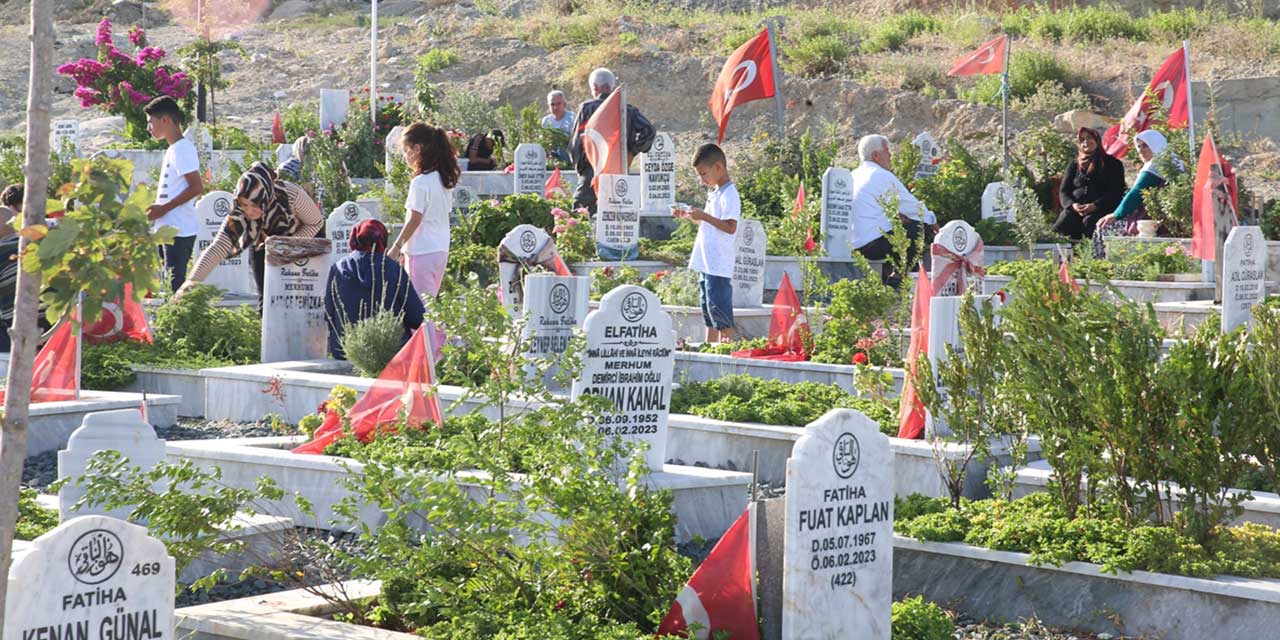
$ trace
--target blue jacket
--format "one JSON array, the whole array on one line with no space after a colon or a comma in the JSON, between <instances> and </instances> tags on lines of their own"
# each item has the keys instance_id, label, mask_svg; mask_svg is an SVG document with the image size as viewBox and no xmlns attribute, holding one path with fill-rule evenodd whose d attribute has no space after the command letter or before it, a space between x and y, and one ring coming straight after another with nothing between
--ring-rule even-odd
<instances>
[{"instance_id":1,"label":"blue jacket","mask_svg":"<svg viewBox=\"0 0 1280 640\"><path fill-rule=\"evenodd\" d=\"M330 267L325 292L325 305L326 319L329 327L328 350L335 359L346 359L340 343L346 327L374 315L385 309L402 315L405 329L403 343L423 322L424 306L422 301L402 267L381 253L354 251Z\"/></svg>"}]
</instances>

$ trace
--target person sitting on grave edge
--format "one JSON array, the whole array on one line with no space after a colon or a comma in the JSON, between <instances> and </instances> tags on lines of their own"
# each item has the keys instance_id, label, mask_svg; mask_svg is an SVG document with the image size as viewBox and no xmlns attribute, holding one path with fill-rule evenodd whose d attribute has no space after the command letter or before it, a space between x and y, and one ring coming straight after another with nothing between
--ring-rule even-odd
<instances>
[{"instance_id":1,"label":"person sitting on grave edge","mask_svg":"<svg viewBox=\"0 0 1280 640\"><path fill-rule=\"evenodd\" d=\"M500 129L495 129L487 133L477 133L470 138L464 153L468 162L467 171L489 171L498 169L497 160L493 157L499 145L506 145L505 135Z\"/></svg>"},{"instance_id":2,"label":"person sitting on grave edge","mask_svg":"<svg viewBox=\"0 0 1280 640\"><path fill-rule=\"evenodd\" d=\"M24 192L24 185L19 183L10 185L0 192L0 240L17 232L12 225L14 218L21 215Z\"/></svg>"},{"instance_id":3,"label":"person sitting on grave edge","mask_svg":"<svg viewBox=\"0 0 1280 640\"><path fill-rule=\"evenodd\" d=\"M618 84L614 75L608 68L597 68L591 72L587 82L593 99L582 103L579 107L572 126L572 137L570 145L570 153L574 167L580 179L573 203L574 208L585 207L593 215L596 211L596 195L593 185L594 170L585 154L583 134L588 121ZM650 122L637 108L628 104L626 108L626 133L627 167L636 154L648 152L656 136L656 131Z\"/></svg>"},{"instance_id":4,"label":"person sitting on grave edge","mask_svg":"<svg viewBox=\"0 0 1280 640\"><path fill-rule=\"evenodd\" d=\"M1180 158L1169 149L1167 139L1157 131L1149 129L1136 134L1136 145L1139 155L1144 161L1134 185L1128 190L1113 212L1100 218L1097 223L1097 229L1105 229L1114 222L1125 221L1124 235L1135 235L1137 230L1135 221L1146 218L1143 195L1147 190L1163 188L1169 181L1160 172L1170 170L1182 174L1186 169Z\"/></svg>"},{"instance_id":5,"label":"person sitting on grave edge","mask_svg":"<svg viewBox=\"0 0 1280 640\"><path fill-rule=\"evenodd\" d=\"M554 90L547 95L548 113L541 119L541 126L546 129L552 129L560 131L567 136L572 136L575 113L567 108L565 94L559 90ZM549 154L558 160L567 162L570 158L567 146L550 149Z\"/></svg>"},{"instance_id":6,"label":"person sitting on grave edge","mask_svg":"<svg viewBox=\"0 0 1280 640\"><path fill-rule=\"evenodd\" d=\"M352 231L349 241L351 252L330 267L325 292L325 316L329 328L328 349L331 356L340 360L346 359L341 342L347 328L382 311L388 311L402 317L405 332L402 339L402 345L423 322L424 305L409 277L399 265L385 254L388 240L388 231L382 223L369 218L357 224Z\"/></svg>"},{"instance_id":7,"label":"person sitting on grave edge","mask_svg":"<svg viewBox=\"0 0 1280 640\"><path fill-rule=\"evenodd\" d=\"M276 172L279 177L298 184L302 183L305 158L310 144L309 136L303 135L296 139L292 144L290 157L276 167Z\"/></svg>"},{"instance_id":8,"label":"person sitting on grave edge","mask_svg":"<svg viewBox=\"0 0 1280 640\"><path fill-rule=\"evenodd\" d=\"M313 238L324 223L324 218L319 206L299 185L279 179L271 168L260 162L256 162L238 179L232 211L228 213L212 243L200 254L188 279L175 293L172 299L176 300L207 278L211 271L225 259L252 248L252 263L255 282L259 293L259 310L264 290L264 275L265 243L268 236L284 236L296 238Z\"/></svg>"},{"instance_id":9,"label":"person sitting on grave edge","mask_svg":"<svg viewBox=\"0 0 1280 640\"><path fill-rule=\"evenodd\" d=\"M1067 167L1059 191L1062 210L1053 227L1053 231L1076 240L1092 237L1097 223L1100 218L1113 212L1120 203L1126 189L1123 163L1103 150L1102 136L1098 131L1087 127L1081 127L1077 133L1078 155Z\"/></svg>"},{"instance_id":10,"label":"person sitting on grave edge","mask_svg":"<svg viewBox=\"0 0 1280 640\"><path fill-rule=\"evenodd\" d=\"M693 159L693 165L702 184L710 188L705 210L695 208L673 209L673 215L693 221L698 228L689 263L689 269L701 274L700 301L705 326L707 343L731 342L734 334L733 297L732 279L736 257L736 233L741 212L740 196L729 175L726 156L719 146L707 143L698 148Z\"/></svg>"},{"instance_id":11,"label":"person sitting on grave edge","mask_svg":"<svg viewBox=\"0 0 1280 640\"><path fill-rule=\"evenodd\" d=\"M850 222L852 234L851 247L869 260L887 260L894 249L884 234L893 228L885 208L891 199L896 196L898 208L897 213L911 243L906 262L909 268L916 263L916 243L926 223L936 232L936 217L907 188L890 170L891 148L888 140L884 136L872 134L859 139L858 150L861 163L852 173L853 205ZM900 283L903 275L893 271L887 271L881 276L884 282L896 289Z\"/></svg>"}]
</instances>

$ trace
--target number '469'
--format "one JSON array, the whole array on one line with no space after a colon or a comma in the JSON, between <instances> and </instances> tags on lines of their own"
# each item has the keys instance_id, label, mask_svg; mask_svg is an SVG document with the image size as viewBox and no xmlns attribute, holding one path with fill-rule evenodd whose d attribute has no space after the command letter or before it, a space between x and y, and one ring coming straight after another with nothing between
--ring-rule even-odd
<instances>
[{"instance_id":1,"label":"number '469'","mask_svg":"<svg viewBox=\"0 0 1280 640\"><path fill-rule=\"evenodd\" d=\"M161 570L161 566L159 562L154 562L152 563L143 563L135 564L131 572L134 575L148 576L153 575L158 575Z\"/></svg>"}]
</instances>

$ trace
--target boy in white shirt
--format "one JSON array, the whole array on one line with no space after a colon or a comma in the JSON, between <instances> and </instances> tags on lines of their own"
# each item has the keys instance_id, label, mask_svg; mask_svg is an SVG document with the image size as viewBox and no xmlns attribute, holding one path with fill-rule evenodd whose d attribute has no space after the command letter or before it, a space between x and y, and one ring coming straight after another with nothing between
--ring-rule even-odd
<instances>
[{"instance_id":1,"label":"boy in white shirt","mask_svg":"<svg viewBox=\"0 0 1280 640\"><path fill-rule=\"evenodd\" d=\"M177 236L171 245L162 245L159 249L161 257L170 276L172 291L176 292L186 280L187 267L191 257L199 224L194 199L203 192L198 155L194 145L182 135L182 127L186 118L177 103L171 98L162 96L153 100L143 108L147 116L148 130L155 138L165 140L169 145L163 158L156 202L147 209L148 220L152 222L153 230L166 226L177 228Z\"/></svg>"},{"instance_id":2,"label":"boy in white shirt","mask_svg":"<svg viewBox=\"0 0 1280 640\"><path fill-rule=\"evenodd\" d=\"M699 225L689 264L691 270L701 273L701 306L706 327L706 342L731 342L734 332L734 324L732 298L732 279L736 254L736 233L741 211L740 196L727 171L727 159L722 149L714 144L703 144L696 152L692 163L703 185L713 187L708 196L705 210L692 207L673 210L673 215L693 221Z\"/></svg>"}]
</instances>

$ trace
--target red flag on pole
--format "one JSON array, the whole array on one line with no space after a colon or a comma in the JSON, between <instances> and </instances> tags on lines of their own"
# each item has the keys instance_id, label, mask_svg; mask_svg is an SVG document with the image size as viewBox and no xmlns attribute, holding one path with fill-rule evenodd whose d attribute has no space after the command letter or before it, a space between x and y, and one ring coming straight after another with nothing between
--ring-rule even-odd
<instances>
[{"instance_id":1,"label":"red flag on pole","mask_svg":"<svg viewBox=\"0 0 1280 640\"><path fill-rule=\"evenodd\" d=\"M1058 274L1059 280L1071 288L1073 292L1079 292L1080 288L1078 284L1072 276L1070 275L1069 264L1065 259L1060 264Z\"/></svg>"},{"instance_id":2,"label":"red flag on pole","mask_svg":"<svg viewBox=\"0 0 1280 640\"><path fill-rule=\"evenodd\" d=\"M948 74L950 76L960 76L994 74L1004 73L1006 59L1007 35L1002 35L981 45L978 49L958 60Z\"/></svg>"},{"instance_id":3,"label":"red flag on pole","mask_svg":"<svg viewBox=\"0 0 1280 640\"><path fill-rule=\"evenodd\" d=\"M594 170L595 175L610 174L618 175L626 173L625 147L622 138L621 124L625 106L622 100L622 89L618 86L602 103L583 126L580 135L584 137L583 146L584 154Z\"/></svg>"},{"instance_id":4,"label":"red flag on pole","mask_svg":"<svg viewBox=\"0 0 1280 640\"><path fill-rule=\"evenodd\" d=\"M73 331L71 319L62 322L37 354L34 361L30 397L32 403L76 400L79 396L80 360L79 334ZM7 389L0 392L0 404L4 401Z\"/></svg>"},{"instance_id":5,"label":"red flag on pole","mask_svg":"<svg viewBox=\"0 0 1280 640\"><path fill-rule=\"evenodd\" d=\"M273 118L272 133L272 144L286 144L286 136L282 124L281 117L278 111L276 111Z\"/></svg>"},{"instance_id":6,"label":"red flag on pole","mask_svg":"<svg viewBox=\"0 0 1280 640\"><path fill-rule=\"evenodd\" d=\"M371 440L379 427L395 422L402 408L407 410L409 427L419 428L429 421L442 426L442 415L437 396L432 388L434 376L431 353L426 332L429 323L423 323L404 346L384 369L368 391L361 396L348 412L348 418L355 437L364 442ZM326 446L343 435L341 422L336 412L329 411L324 422L316 431L312 441L293 449L294 453L321 454Z\"/></svg>"},{"instance_id":7,"label":"red flag on pole","mask_svg":"<svg viewBox=\"0 0 1280 640\"><path fill-rule=\"evenodd\" d=\"M913 379L918 359L927 355L929 328L930 301L933 293L932 284L924 268L920 265L912 305L911 334L907 358L905 363L907 374L900 400L898 438L917 439L923 437L925 425L925 408L917 396Z\"/></svg>"},{"instance_id":8,"label":"red flag on pole","mask_svg":"<svg viewBox=\"0 0 1280 640\"><path fill-rule=\"evenodd\" d=\"M563 193L564 187L561 171L557 166L545 182L544 189L544 197L548 199L554 198L558 191Z\"/></svg>"},{"instance_id":9,"label":"red flag on pole","mask_svg":"<svg viewBox=\"0 0 1280 640\"><path fill-rule=\"evenodd\" d=\"M84 340L91 344L104 344L126 339L153 345L154 340L146 315L141 304L134 298L132 285L126 282L122 299L112 303L103 304L102 314L94 323L85 323L82 330Z\"/></svg>"},{"instance_id":10,"label":"red flag on pole","mask_svg":"<svg viewBox=\"0 0 1280 640\"><path fill-rule=\"evenodd\" d=\"M1191 255L1202 260L1216 260L1215 219L1215 202L1230 207L1233 217L1237 217L1238 205L1238 195L1236 177L1233 167L1218 151L1210 132L1205 138L1197 164L1197 172L1193 195L1193 228L1191 248Z\"/></svg>"},{"instance_id":11,"label":"red flag on pole","mask_svg":"<svg viewBox=\"0 0 1280 640\"><path fill-rule=\"evenodd\" d=\"M1104 145L1107 153L1117 158L1125 156L1129 148L1131 137L1151 127L1151 117L1162 111L1166 112L1169 127L1180 128L1188 125L1190 109L1188 98L1189 94L1186 52L1181 48L1169 56L1153 77L1143 95L1133 104L1120 123L1108 130L1104 137Z\"/></svg>"},{"instance_id":12,"label":"red flag on pole","mask_svg":"<svg viewBox=\"0 0 1280 640\"><path fill-rule=\"evenodd\" d=\"M751 101L775 97L776 89L768 29L764 29L757 35L742 45L728 57L718 77L709 101L711 113L718 126L718 142L722 141L732 110L737 106Z\"/></svg>"},{"instance_id":13,"label":"red flag on pole","mask_svg":"<svg viewBox=\"0 0 1280 640\"><path fill-rule=\"evenodd\" d=\"M803 361L808 358L805 343L810 331L804 311L788 275L784 273L773 305L767 347L735 351L730 354L736 357L785 361Z\"/></svg>"},{"instance_id":14,"label":"red flag on pole","mask_svg":"<svg viewBox=\"0 0 1280 640\"><path fill-rule=\"evenodd\" d=\"M806 203L806 195L803 182L801 182L798 188L792 214L793 219L797 219L804 208Z\"/></svg>"},{"instance_id":15,"label":"red flag on pole","mask_svg":"<svg viewBox=\"0 0 1280 640\"><path fill-rule=\"evenodd\" d=\"M679 595L657 630L657 637L672 636L685 637L691 625L695 624L701 629L697 637L705 638L717 632L727 631L734 640L760 640L754 589L755 567L755 541L752 511L749 506L727 531L695 572Z\"/></svg>"},{"instance_id":16,"label":"red flag on pole","mask_svg":"<svg viewBox=\"0 0 1280 640\"><path fill-rule=\"evenodd\" d=\"M812 253L816 248L816 242L813 235L812 227L808 227L806 239L804 243L803 248L806 253Z\"/></svg>"}]
</instances>

